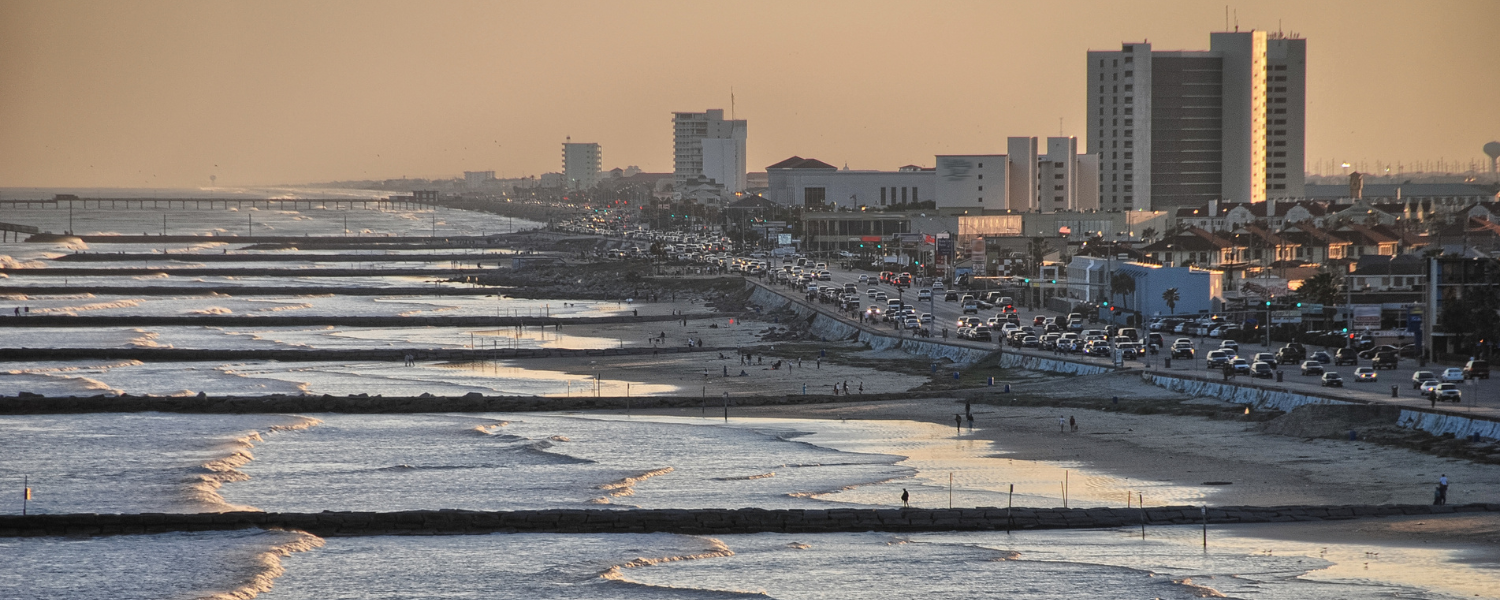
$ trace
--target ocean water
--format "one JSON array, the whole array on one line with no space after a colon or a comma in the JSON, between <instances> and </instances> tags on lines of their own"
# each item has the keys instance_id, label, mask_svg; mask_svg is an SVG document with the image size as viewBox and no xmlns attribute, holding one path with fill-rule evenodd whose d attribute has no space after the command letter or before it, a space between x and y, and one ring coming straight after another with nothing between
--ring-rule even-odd
<instances>
[{"instance_id":1,"label":"ocean water","mask_svg":"<svg viewBox=\"0 0 1500 600\"><path fill-rule=\"evenodd\" d=\"M0 540L0 549L25 556L0 570L0 598L203 597L222 590L256 589L262 598L660 598L1035 597L1190 598L1218 595L1247 598L1422 598L1493 597L1500 580L1492 571L1467 565L1463 549L1287 542L1256 537L1254 527L1213 527L1207 552L1196 527L1151 527L1144 540L1136 529L1023 532L688 536L664 534L571 535L381 536L316 540L279 532L239 532L106 538ZM947 506L948 473L958 473L954 505L989 504L1005 481L1018 482L1017 505L1056 506L1044 476L1073 466L1008 460L988 444L924 423L714 419L567 414L222 416L146 414L0 418L0 456L8 457L0 482L27 470L46 511L178 510L203 505L195 475L224 474L202 465L233 462L217 489L220 508L245 505L267 510L394 510L406 508L678 507L741 506L783 507L894 506L901 487L912 490L918 506ZM94 583L126 575L117 562L134 553L145 555L125 591ZM1076 475L1121 486L1107 474L1078 470ZM1162 496L1191 496L1196 490L1157 490ZM1105 502L1084 492L1080 504Z\"/></svg>"}]
</instances>

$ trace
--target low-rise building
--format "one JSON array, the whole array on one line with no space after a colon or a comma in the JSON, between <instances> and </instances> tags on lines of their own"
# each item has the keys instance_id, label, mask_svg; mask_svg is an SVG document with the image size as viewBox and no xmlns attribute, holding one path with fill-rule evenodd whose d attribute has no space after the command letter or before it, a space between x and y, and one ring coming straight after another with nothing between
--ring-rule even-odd
<instances>
[{"instance_id":1,"label":"low-rise building","mask_svg":"<svg viewBox=\"0 0 1500 600\"><path fill-rule=\"evenodd\" d=\"M841 169L816 159L793 156L766 168L768 182L767 199L784 206L800 206L817 210L884 210L931 203L935 198L935 178L933 169L909 165L894 171L857 170Z\"/></svg>"}]
</instances>

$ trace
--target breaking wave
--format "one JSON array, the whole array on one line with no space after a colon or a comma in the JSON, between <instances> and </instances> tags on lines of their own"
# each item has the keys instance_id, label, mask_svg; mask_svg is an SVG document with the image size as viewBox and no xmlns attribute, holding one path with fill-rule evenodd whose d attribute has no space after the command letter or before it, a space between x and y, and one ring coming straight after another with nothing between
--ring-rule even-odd
<instances>
[{"instance_id":1,"label":"breaking wave","mask_svg":"<svg viewBox=\"0 0 1500 600\"><path fill-rule=\"evenodd\" d=\"M776 477L775 471L761 474L742 476L732 476L713 478L714 480L721 481L740 481L762 479Z\"/></svg>"},{"instance_id":2,"label":"breaking wave","mask_svg":"<svg viewBox=\"0 0 1500 600\"><path fill-rule=\"evenodd\" d=\"M634 485L648 479L674 472L671 466L644 472L612 482L598 486L598 489L606 491L607 496L592 500L591 503L602 504L609 503L611 498L629 497L635 494Z\"/></svg>"},{"instance_id":3,"label":"breaking wave","mask_svg":"<svg viewBox=\"0 0 1500 600\"><path fill-rule=\"evenodd\" d=\"M76 306L43 308L33 309L32 313L55 314L73 316L78 312L124 308L132 308L140 305L145 300L139 299L129 299L110 302L95 303Z\"/></svg>"},{"instance_id":4,"label":"breaking wave","mask_svg":"<svg viewBox=\"0 0 1500 600\"><path fill-rule=\"evenodd\" d=\"M310 551L324 546L325 542L322 538L302 531L293 530L278 533L292 536L291 540L274 545L253 557L254 570L247 580L234 589L205 596L201 596L199 600L250 600L256 598L260 593L270 591L274 585L274 581L285 573L280 559L293 553Z\"/></svg>"},{"instance_id":5,"label":"breaking wave","mask_svg":"<svg viewBox=\"0 0 1500 600\"><path fill-rule=\"evenodd\" d=\"M618 565L614 565L599 574L599 578L613 582L657 589L687 589L730 596L741 596L764 597L768 595L763 591L752 592L728 590L711 590L699 588L684 588L673 586L646 584L628 579L625 575L626 570L684 561L731 557L736 554L720 540L712 538L703 539L707 547L699 553L656 558L640 557Z\"/></svg>"},{"instance_id":6,"label":"breaking wave","mask_svg":"<svg viewBox=\"0 0 1500 600\"><path fill-rule=\"evenodd\" d=\"M200 309L186 311L186 314L209 315L217 315L232 314L233 310L223 307L216 307L208 307Z\"/></svg>"},{"instance_id":7,"label":"breaking wave","mask_svg":"<svg viewBox=\"0 0 1500 600\"><path fill-rule=\"evenodd\" d=\"M15 269L41 269L46 268L45 262L37 261L22 261L15 259L8 255L0 255L0 268Z\"/></svg>"},{"instance_id":8,"label":"breaking wave","mask_svg":"<svg viewBox=\"0 0 1500 600\"><path fill-rule=\"evenodd\" d=\"M252 431L230 443L231 450L227 455L203 463L200 467L204 472L196 473L187 483L189 497L217 512L240 511L259 511L256 507L234 505L227 502L217 491L226 483L248 480L250 476L237 469L255 459L250 451L256 442L264 440L260 431ZM307 429L322 423L319 419L297 416L292 423L274 425L265 430L266 434Z\"/></svg>"}]
</instances>

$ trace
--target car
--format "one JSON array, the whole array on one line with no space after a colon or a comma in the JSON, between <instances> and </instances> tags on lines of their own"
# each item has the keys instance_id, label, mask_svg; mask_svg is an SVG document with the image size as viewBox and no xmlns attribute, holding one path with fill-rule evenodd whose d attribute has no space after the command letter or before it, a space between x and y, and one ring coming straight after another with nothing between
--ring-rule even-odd
<instances>
[{"instance_id":1,"label":"car","mask_svg":"<svg viewBox=\"0 0 1500 600\"><path fill-rule=\"evenodd\" d=\"M1413 389L1419 389L1423 382L1428 381L1436 381L1438 378L1434 372L1430 371L1419 370L1419 371L1414 372L1411 378Z\"/></svg>"},{"instance_id":2,"label":"car","mask_svg":"<svg viewBox=\"0 0 1500 600\"><path fill-rule=\"evenodd\" d=\"M1311 359L1325 365L1331 363L1333 359L1326 351L1318 351L1311 354Z\"/></svg>"},{"instance_id":3,"label":"car","mask_svg":"<svg viewBox=\"0 0 1500 600\"><path fill-rule=\"evenodd\" d=\"M1429 397L1433 389L1437 388L1442 383L1435 379L1431 379L1421 382L1418 388L1419 394L1425 397Z\"/></svg>"},{"instance_id":4,"label":"car","mask_svg":"<svg viewBox=\"0 0 1500 600\"><path fill-rule=\"evenodd\" d=\"M1372 361L1372 366L1378 369L1382 368L1387 369L1396 369L1399 364L1399 359L1396 352L1383 352L1375 355Z\"/></svg>"},{"instance_id":5,"label":"car","mask_svg":"<svg viewBox=\"0 0 1500 600\"><path fill-rule=\"evenodd\" d=\"M1231 359L1230 354L1222 350L1215 350L1209 352L1206 359L1206 368L1211 370L1218 369L1222 369Z\"/></svg>"},{"instance_id":6,"label":"car","mask_svg":"<svg viewBox=\"0 0 1500 600\"><path fill-rule=\"evenodd\" d=\"M921 323L931 323L934 321L934 317L932 313L922 313L919 318Z\"/></svg>"},{"instance_id":7,"label":"car","mask_svg":"<svg viewBox=\"0 0 1500 600\"><path fill-rule=\"evenodd\" d=\"M932 290L928 289L922 289L918 291L917 300L920 301L931 301L933 298Z\"/></svg>"},{"instance_id":8,"label":"car","mask_svg":"<svg viewBox=\"0 0 1500 600\"><path fill-rule=\"evenodd\" d=\"M960 299L958 292L954 291L946 291L943 298L945 302L954 302Z\"/></svg>"},{"instance_id":9,"label":"car","mask_svg":"<svg viewBox=\"0 0 1500 600\"><path fill-rule=\"evenodd\" d=\"M1456 368L1448 368L1443 371L1439 377L1440 381L1446 383L1462 383L1465 378L1463 369L1454 367Z\"/></svg>"},{"instance_id":10,"label":"car","mask_svg":"<svg viewBox=\"0 0 1500 600\"><path fill-rule=\"evenodd\" d=\"M1378 373L1371 367L1360 367L1355 369L1354 374L1356 382L1374 382L1378 381Z\"/></svg>"},{"instance_id":11,"label":"car","mask_svg":"<svg viewBox=\"0 0 1500 600\"><path fill-rule=\"evenodd\" d=\"M1036 315L1032 321L1032 325L1037 327L1041 327L1046 325L1046 317L1040 315Z\"/></svg>"},{"instance_id":12,"label":"car","mask_svg":"<svg viewBox=\"0 0 1500 600\"><path fill-rule=\"evenodd\" d=\"M1264 362L1268 364L1273 368L1279 364L1275 357L1270 353L1256 353L1251 361L1256 362Z\"/></svg>"},{"instance_id":13,"label":"car","mask_svg":"<svg viewBox=\"0 0 1500 600\"><path fill-rule=\"evenodd\" d=\"M878 290L871 288L873 289L867 289L866 296L871 299L876 299L877 294L879 294Z\"/></svg>"},{"instance_id":14,"label":"car","mask_svg":"<svg viewBox=\"0 0 1500 600\"><path fill-rule=\"evenodd\" d=\"M1320 379L1320 385L1324 387L1343 387L1343 380L1337 372L1325 372Z\"/></svg>"},{"instance_id":15,"label":"car","mask_svg":"<svg viewBox=\"0 0 1500 600\"><path fill-rule=\"evenodd\" d=\"M1039 339L1034 335L1025 335L1021 341L1021 346L1027 348L1037 348L1039 345Z\"/></svg>"},{"instance_id":16,"label":"car","mask_svg":"<svg viewBox=\"0 0 1500 600\"><path fill-rule=\"evenodd\" d=\"M1249 374L1251 366L1249 360L1242 358L1234 358L1229 361L1229 365L1236 374Z\"/></svg>"},{"instance_id":17,"label":"car","mask_svg":"<svg viewBox=\"0 0 1500 600\"><path fill-rule=\"evenodd\" d=\"M1233 352L1237 354L1239 349L1239 344L1234 340L1229 340L1225 339L1220 344L1220 348Z\"/></svg>"},{"instance_id":18,"label":"car","mask_svg":"<svg viewBox=\"0 0 1500 600\"><path fill-rule=\"evenodd\" d=\"M1334 366L1341 366L1346 364L1351 365L1357 365L1359 356L1357 351L1351 348L1342 348L1337 350L1334 356Z\"/></svg>"},{"instance_id":19,"label":"car","mask_svg":"<svg viewBox=\"0 0 1500 600\"><path fill-rule=\"evenodd\" d=\"M1393 354L1399 351L1397 347L1389 345L1381 345L1359 352L1359 358L1372 359L1379 354L1388 352Z\"/></svg>"},{"instance_id":20,"label":"car","mask_svg":"<svg viewBox=\"0 0 1500 600\"><path fill-rule=\"evenodd\" d=\"M1323 364L1315 360L1306 360L1301 365L1301 374L1305 376L1310 375L1322 375L1325 371Z\"/></svg>"},{"instance_id":21,"label":"car","mask_svg":"<svg viewBox=\"0 0 1500 600\"><path fill-rule=\"evenodd\" d=\"M1195 353L1193 348L1191 346L1181 345L1174 345L1171 349L1170 354L1171 358L1178 359L1190 359L1194 358Z\"/></svg>"},{"instance_id":22,"label":"car","mask_svg":"<svg viewBox=\"0 0 1500 600\"><path fill-rule=\"evenodd\" d=\"M963 302L962 309L962 314L976 314L980 311L977 302L971 300Z\"/></svg>"},{"instance_id":23,"label":"car","mask_svg":"<svg viewBox=\"0 0 1500 600\"><path fill-rule=\"evenodd\" d=\"M1466 379L1489 379L1489 366L1487 361L1478 359L1471 359L1465 365L1462 370Z\"/></svg>"},{"instance_id":24,"label":"car","mask_svg":"<svg viewBox=\"0 0 1500 600\"><path fill-rule=\"evenodd\" d=\"M1272 364L1262 361L1257 361L1252 364L1250 368L1250 376L1258 378L1270 378L1274 377L1275 370Z\"/></svg>"},{"instance_id":25,"label":"car","mask_svg":"<svg viewBox=\"0 0 1500 600\"><path fill-rule=\"evenodd\" d=\"M869 275L865 274L861 274L858 278L858 283L865 284L869 282Z\"/></svg>"},{"instance_id":26,"label":"car","mask_svg":"<svg viewBox=\"0 0 1500 600\"><path fill-rule=\"evenodd\" d=\"M1429 392L1429 397L1435 401L1451 401L1456 403L1461 401L1461 392L1457 384L1451 383L1440 383Z\"/></svg>"}]
</instances>

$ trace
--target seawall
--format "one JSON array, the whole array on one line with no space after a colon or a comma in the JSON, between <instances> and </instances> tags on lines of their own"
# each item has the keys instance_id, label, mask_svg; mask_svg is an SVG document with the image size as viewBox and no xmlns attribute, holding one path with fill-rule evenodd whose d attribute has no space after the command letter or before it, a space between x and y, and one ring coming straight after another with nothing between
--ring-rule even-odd
<instances>
[{"instance_id":1,"label":"seawall","mask_svg":"<svg viewBox=\"0 0 1500 600\"><path fill-rule=\"evenodd\" d=\"M149 348L0 348L0 362L91 360L138 360L144 362L242 361L266 360L288 362L351 361L403 361L408 353L418 361L474 362L479 361L548 358L574 358L715 352L733 354L736 348L688 347L657 348L636 346L624 348L586 349L523 348L519 349L412 349L390 348L364 349L235 349Z\"/></svg>"},{"instance_id":2,"label":"seawall","mask_svg":"<svg viewBox=\"0 0 1500 600\"><path fill-rule=\"evenodd\" d=\"M1435 505L1401 505L1246 507L1209 507L1205 511L1195 506L1065 509L1060 508L862 509L677 509L643 510L571 509L520 511L477 511L457 510L378 512L265 513L245 512L182 514L80 514L0 516L0 537L33 536L89 536L245 529L249 528L302 530L322 537L384 535L449 535L503 533L557 533L568 534L637 533L718 534L964 531L985 531L1112 528L1138 526L1311 522L1399 516L1500 512L1500 504Z\"/></svg>"}]
</instances>

